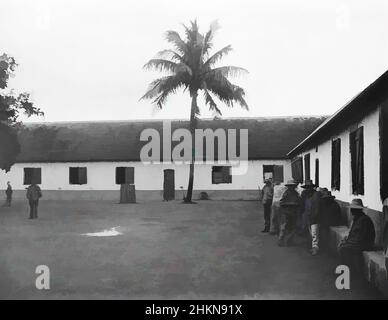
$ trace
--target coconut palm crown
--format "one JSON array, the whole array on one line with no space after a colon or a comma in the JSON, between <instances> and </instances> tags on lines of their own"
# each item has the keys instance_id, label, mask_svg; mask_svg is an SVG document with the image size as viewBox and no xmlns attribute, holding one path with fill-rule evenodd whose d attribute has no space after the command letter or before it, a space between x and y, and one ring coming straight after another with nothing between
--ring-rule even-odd
<instances>
[{"instance_id":1,"label":"coconut palm crown","mask_svg":"<svg viewBox=\"0 0 388 320\"><path fill-rule=\"evenodd\" d=\"M196 21L192 21L189 27L184 25L185 37L183 38L175 31L166 31L166 40L173 45L173 49L167 49L159 52L156 58L149 61L143 66L146 70L152 69L167 73L167 75L152 81L146 93L141 99L152 99L154 104L161 109L166 103L168 97L181 89L189 92L191 98L190 129L193 134L196 126L196 116L201 114L197 104L198 91L203 91L205 104L208 105L209 109L219 115L222 114L214 98L215 97L221 102L229 107L233 107L235 103L239 104L244 110L249 108L244 98L245 94L244 89L232 83L227 78L248 72L245 69L233 66L216 66L218 62L232 50L232 47L229 45L211 54L213 46L213 38L218 27L217 23L213 23L206 34L201 34ZM193 152L190 170L189 185L187 195L185 199L186 202L191 202L193 181L194 161L194 150Z\"/></svg>"}]
</instances>

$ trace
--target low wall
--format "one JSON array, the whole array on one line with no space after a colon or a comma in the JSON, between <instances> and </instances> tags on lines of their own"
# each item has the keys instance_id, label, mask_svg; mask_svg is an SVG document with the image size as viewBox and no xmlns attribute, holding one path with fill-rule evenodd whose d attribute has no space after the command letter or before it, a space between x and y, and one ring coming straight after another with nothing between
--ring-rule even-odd
<instances>
[{"instance_id":1,"label":"low wall","mask_svg":"<svg viewBox=\"0 0 388 320\"><path fill-rule=\"evenodd\" d=\"M106 200L119 201L120 197L120 190L46 190L42 190L43 195L42 200ZM258 190L193 190L193 200L199 200L201 192L207 192L210 200L258 200ZM163 200L163 190L136 190L136 200L139 202L154 200ZM14 200L26 199L26 190L14 190L13 195ZM175 200L183 200L183 190L175 190ZM185 189L184 193L186 193Z\"/></svg>"}]
</instances>

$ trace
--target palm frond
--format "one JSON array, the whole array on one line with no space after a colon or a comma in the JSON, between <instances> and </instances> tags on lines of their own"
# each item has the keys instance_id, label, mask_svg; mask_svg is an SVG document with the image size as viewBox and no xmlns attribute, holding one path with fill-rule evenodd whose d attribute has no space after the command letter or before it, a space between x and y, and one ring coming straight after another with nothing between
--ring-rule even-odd
<instances>
[{"instance_id":1,"label":"palm frond","mask_svg":"<svg viewBox=\"0 0 388 320\"><path fill-rule=\"evenodd\" d=\"M150 59L143 67L143 68L148 70L153 69L159 71L175 72L175 71L177 67L177 63L174 62L169 60L161 59Z\"/></svg>"},{"instance_id":2,"label":"palm frond","mask_svg":"<svg viewBox=\"0 0 388 320\"><path fill-rule=\"evenodd\" d=\"M160 84L167 80L167 79L171 77L172 76L167 76L165 77L164 77L156 79L153 81L151 83L148 87L146 93L138 100L151 99L157 96L160 92Z\"/></svg>"},{"instance_id":3,"label":"palm frond","mask_svg":"<svg viewBox=\"0 0 388 320\"><path fill-rule=\"evenodd\" d=\"M166 80L165 82L160 85L160 92L159 96L156 97L153 102L158 108L162 109L164 104L165 104L167 99L169 95L176 93L181 86L185 85L176 77L170 77L172 78Z\"/></svg>"},{"instance_id":4,"label":"palm frond","mask_svg":"<svg viewBox=\"0 0 388 320\"><path fill-rule=\"evenodd\" d=\"M174 31L167 31L166 34L166 40L174 45L177 50L182 54L184 54L187 52L187 48L186 44L181 38L178 32Z\"/></svg>"},{"instance_id":5,"label":"palm frond","mask_svg":"<svg viewBox=\"0 0 388 320\"><path fill-rule=\"evenodd\" d=\"M204 89L204 92L205 104L209 105L209 110L214 111L219 115L222 115L221 111L217 106L217 105L207 89Z\"/></svg>"},{"instance_id":6,"label":"palm frond","mask_svg":"<svg viewBox=\"0 0 388 320\"><path fill-rule=\"evenodd\" d=\"M190 27L187 26L183 24L185 31L186 38L188 43L195 46L201 44L203 40L203 35L199 33L199 28L196 20L190 22Z\"/></svg>"},{"instance_id":7,"label":"palm frond","mask_svg":"<svg viewBox=\"0 0 388 320\"><path fill-rule=\"evenodd\" d=\"M244 89L240 87L231 83L226 77L221 77L218 79L214 78L210 78L206 79L206 83L207 89L211 92L221 101L229 107L233 107L234 103L238 103L241 107L247 110L249 109L248 105L245 100L245 94Z\"/></svg>"},{"instance_id":8,"label":"palm frond","mask_svg":"<svg viewBox=\"0 0 388 320\"><path fill-rule=\"evenodd\" d=\"M170 94L174 93L181 87L185 85L182 78L178 75L172 75L168 76L154 80L150 85L145 95L140 99L154 99L153 102L157 107L161 109L165 103L167 98Z\"/></svg>"},{"instance_id":9,"label":"palm frond","mask_svg":"<svg viewBox=\"0 0 388 320\"><path fill-rule=\"evenodd\" d=\"M229 45L225 47L213 54L204 64L205 67L209 67L209 68L219 61L220 60L231 51L232 51L232 49L231 45Z\"/></svg>"},{"instance_id":10,"label":"palm frond","mask_svg":"<svg viewBox=\"0 0 388 320\"><path fill-rule=\"evenodd\" d=\"M187 73L190 76L192 76L193 73L190 67L184 63L178 63L176 67L176 71L175 69L176 74L183 74Z\"/></svg>"},{"instance_id":11,"label":"palm frond","mask_svg":"<svg viewBox=\"0 0 388 320\"><path fill-rule=\"evenodd\" d=\"M173 60L181 62L183 62L183 58L180 54L173 50L169 49L164 49L166 50L159 51L156 56L162 59Z\"/></svg>"},{"instance_id":12,"label":"palm frond","mask_svg":"<svg viewBox=\"0 0 388 320\"><path fill-rule=\"evenodd\" d=\"M244 75L248 73L249 72L245 69L240 67L230 66L224 66L220 67L211 69L210 70L205 72L204 76L207 77L213 77L216 79L220 79L223 77L234 77Z\"/></svg>"},{"instance_id":13,"label":"palm frond","mask_svg":"<svg viewBox=\"0 0 388 320\"><path fill-rule=\"evenodd\" d=\"M213 40L215 33L220 27L217 20L216 20L212 22L208 31L205 35L204 40L203 49L203 53L204 55L208 53L208 52L213 46Z\"/></svg>"}]
</instances>

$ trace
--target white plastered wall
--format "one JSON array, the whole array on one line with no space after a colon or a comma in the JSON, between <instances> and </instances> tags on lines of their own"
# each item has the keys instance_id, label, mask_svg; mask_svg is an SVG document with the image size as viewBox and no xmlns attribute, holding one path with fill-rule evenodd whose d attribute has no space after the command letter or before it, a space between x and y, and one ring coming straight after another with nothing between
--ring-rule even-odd
<instances>
[{"instance_id":1,"label":"white plastered wall","mask_svg":"<svg viewBox=\"0 0 388 320\"><path fill-rule=\"evenodd\" d=\"M340 191L332 191L333 195L339 200L350 202L352 198L357 197L361 198L366 206L372 209L382 211L382 203L380 197L380 158L379 135L379 109L366 117L356 125L359 127L364 126L364 195L352 195L351 169L351 165L349 139L350 128L346 128L339 134L331 137L326 141L318 146L318 151L314 148L300 154L303 156L310 152L310 176L313 181L315 178L315 159L319 158L320 174L319 181L321 187L325 187L331 190L331 144L333 139L341 138L341 178Z\"/></svg>"},{"instance_id":2,"label":"white plastered wall","mask_svg":"<svg viewBox=\"0 0 388 320\"><path fill-rule=\"evenodd\" d=\"M93 162L71 163L18 163L11 167L11 171L6 174L0 170L0 189L4 191L6 181L10 181L14 190L21 190L27 187L23 185L24 167L39 167L42 171L42 179L41 188L44 190L118 190L119 186L115 184L115 168L122 166L131 166L135 168L135 184L137 190L162 190L164 177L163 172L164 169L175 169L175 187L178 191L181 187L187 188L189 169L189 165L185 164L180 165L176 164L151 164L147 165L139 162ZM290 179L291 175L290 160L255 160L248 161L247 172L242 175L233 175L231 184L212 184L212 164L199 164L195 166L195 170L194 189L201 190L253 190L263 186L263 165L284 165L284 180ZM81 185L69 185L69 167L87 167L87 184Z\"/></svg>"}]
</instances>

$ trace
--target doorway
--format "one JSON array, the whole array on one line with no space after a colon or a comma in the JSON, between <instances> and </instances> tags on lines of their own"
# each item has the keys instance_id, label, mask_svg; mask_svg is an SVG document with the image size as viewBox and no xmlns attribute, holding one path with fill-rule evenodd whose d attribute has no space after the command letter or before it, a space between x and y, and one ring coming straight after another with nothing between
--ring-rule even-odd
<instances>
[{"instance_id":1,"label":"doorway","mask_svg":"<svg viewBox=\"0 0 388 320\"><path fill-rule=\"evenodd\" d=\"M175 173L173 169L165 169L164 171L164 175L163 194L163 199L167 201L176 199L175 198Z\"/></svg>"}]
</instances>

